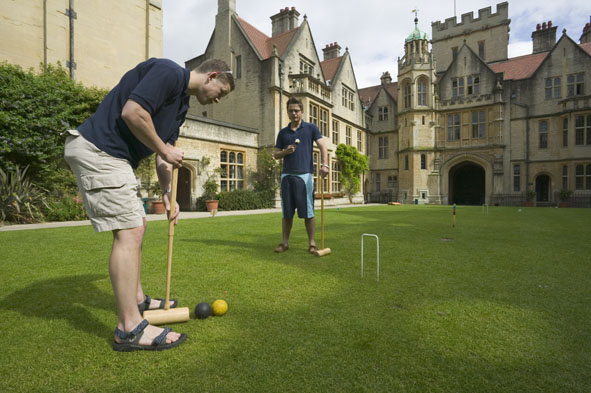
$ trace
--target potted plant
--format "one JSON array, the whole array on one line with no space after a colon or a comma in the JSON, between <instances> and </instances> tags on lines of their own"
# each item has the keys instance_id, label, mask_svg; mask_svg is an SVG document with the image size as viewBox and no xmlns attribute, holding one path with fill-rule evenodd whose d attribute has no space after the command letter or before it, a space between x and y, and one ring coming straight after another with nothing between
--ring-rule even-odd
<instances>
[{"instance_id":1,"label":"potted plant","mask_svg":"<svg viewBox=\"0 0 591 393\"><path fill-rule=\"evenodd\" d=\"M572 196L572 191L566 189L562 189L559 193L559 198L560 202L559 203L559 207L569 207L569 201L571 194Z\"/></svg>"},{"instance_id":2,"label":"potted plant","mask_svg":"<svg viewBox=\"0 0 591 393\"><path fill-rule=\"evenodd\" d=\"M205 174L205 180L203 184L203 193L202 195L205 199L206 206L208 212L217 211L219 202L217 198L218 187L217 178L217 174L221 173L221 168L219 168L209 171L208 168L211 162L211 160L207 157L203 157L200 163L201 172Z\"/></svg>"},{"instance_id":3,"label":"potted plant","mask_svg":"<svg viewBox=\"0 0 591 393\"><path fill-rule=\"evenodd\" d=\"M162 201L162 192L156 175L155 177L155 164L156 156L154 154L147 158L141 161L136 171L136 176L140 179L144 204L144 209L148 212L158 214L163 214L165 211L164 203Z\"/></svg>"},{"instance_id":4,"label":"potted plant","mask_svg":"<svg viewBox=\"0 0 591 393\"><path fill-rule=\"evenodd\" d=\"M526 200L525 205L526 207L530 207L533 206L533 202L535 198L536 193L535 192L533 189L528 189L526 192Z\"/></svg>"}]
</instances>

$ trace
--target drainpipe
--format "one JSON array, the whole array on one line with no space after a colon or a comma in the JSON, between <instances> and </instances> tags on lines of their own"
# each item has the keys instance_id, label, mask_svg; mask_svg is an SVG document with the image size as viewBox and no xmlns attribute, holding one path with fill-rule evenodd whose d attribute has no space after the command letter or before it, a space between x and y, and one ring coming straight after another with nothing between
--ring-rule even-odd
<instances>
[{"instance_id":1,"label":"drainpipe","mask_svg":"<svg viewBox=\"0 0 591 393\"><path fill-rule=\"evenodd\" d=\"M44 66L47 66L47 0L44 0L43 5L43 62Z\"/></svg>"},{"instance_id":2,"label":"drainpipe","mask_svg":"<svg viewBox=\"0 0 591 393\"><path fill-rule=\"evenodd\" d=\"M529 106L524 104L514 103L516 105L525 108L526 132L526 144L525 165L526 175L525 173L526 179L526 193L529 188L530 184L529 180L530 176L530 172L529 168L530 162L530 135L529 112Z\"/></svg>"},{"instance_id":3,"label":"drainpipe","mask_svg":"<svg viewBox=\"0 0 591 393\"><path fill-rule=\"evenodd\" d=\"M69 30L70 46L69 61L66 61L66 65L70 71L70 79L74 80L74 71L76 68L76 64L74 58L74 20L77 19L77 15L74 9L74 0L69 0L69 8L66 10L66 14L69 18Z\"/></svg>"},{"instance_id":4,"label":"drainpipe","mask_svg":"<svg viewBox=\"0 0 591 393\"><path fill-rule=\"evenodd\" d=\"M280 91L279 112L279 128L280 130L283 126L282 119L282 113L283 103L282 99L283 85L283 74L284 74L282 62L280 60L279 67L279 83Z\"/></svg>"}]
</instances>

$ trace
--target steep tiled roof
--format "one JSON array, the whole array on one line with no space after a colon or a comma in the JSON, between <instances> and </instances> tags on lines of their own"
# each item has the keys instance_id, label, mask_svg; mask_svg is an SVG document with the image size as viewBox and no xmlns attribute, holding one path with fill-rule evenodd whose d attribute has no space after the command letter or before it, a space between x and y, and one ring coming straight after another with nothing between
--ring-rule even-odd
<instances>
[{"instance_id":1,"label":"steep tiled roof","mask_svg":"<svg viewBox=\"0 0 591 393\"><path fill-rule=\"evenodd\" d=\"M360 96L362 101L363 105L367 106L371 104L375 99L382 88L384 88L395 101L397 101L398 93L398 82L382 84L361 89L358 90Z\"/></svg>"},{"instance_id":2,"label":"steep tiled roof","mask_svg":"<svg viewBox=\"0 0 591 393\"><path fill-rule=\"evenodd\" d=\"M590 55L591 55L591 42L587 42L587 43L580 44L580 47Z\"/></svg>"},{"instance_id":3,"label":"steep tiled roof","mask_svg":"<svg viewBox=\"0 0 591 393\"><path fill-rule=\"evenodd\" d=\"M261 55L264 60L271 57L273 45L276 45L279 56L281 56L287 48L297 30L297 28L291 30L275 36L276 37L270 37L265 34L238 16L237 18L248 37Z\"/></svg>"},{"instance_id":4,"label":"steep tiled roof","mask_svg":"<svg viewBox=\"0 0 591 393\"><path fill-rule=\"evenodd\" d=\"M536 70L548 54L548 52L534 54L521 56L498 62L490 63L487 65L495 72L503 72L505 80L513 79L511 80L525 79L531 77Z\"/></svg>"},{"instance_id":5,"label":"steep tiled roof","mask_svg":"<svg viewBox=\"0 0 591 393\"><path fill-rule=\"evenodd\" d=\"M333 80L334 77L343 58L343 56L340 56L335 58L323 61L320 64L324 75L326 80Z\"/></svg>"}]
</instances>

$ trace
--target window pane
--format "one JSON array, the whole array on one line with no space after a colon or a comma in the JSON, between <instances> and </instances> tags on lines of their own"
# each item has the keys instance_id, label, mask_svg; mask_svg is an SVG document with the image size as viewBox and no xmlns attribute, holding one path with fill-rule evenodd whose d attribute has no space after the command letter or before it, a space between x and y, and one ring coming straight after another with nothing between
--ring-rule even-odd
<instances>
[{"instance_id":1,"label":"window pane","mask_svg":"<svg viewBox=\"0 0 591 393\"><path fill-rule=\"evenodd\" d=\"M223 162L227 162L227 153L226 151L222 151L220 155L220 161Z\"/></svg>"},{"instance_id":2,"label":"window pane","mask_svg":"<svg viewBox=\"0 0 591 393\"><path fill-rule=\"evenodd\" d=\"M230 152L229 157L229 162L231 163L235 163L235 154L234 152Z\"/></svg>"},{"instance_id":3,"label":"window pane","mask_svg":"<svg viewBox=\"0 0 591 393\"><path fill-rule=\"evenodd\" d=\"M243 155L242 153L238 153L237 156L237 163L242 164L243 162Z\"/></svg>"}]
</instances>

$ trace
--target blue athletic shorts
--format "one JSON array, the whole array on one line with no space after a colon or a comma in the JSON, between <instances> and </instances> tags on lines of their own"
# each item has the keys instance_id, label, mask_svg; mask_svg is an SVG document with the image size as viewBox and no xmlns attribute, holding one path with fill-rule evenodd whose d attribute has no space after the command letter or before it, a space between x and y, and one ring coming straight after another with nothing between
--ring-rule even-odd
<instances>
[{"instance_id":1,"label":"blue athletic shorts","mask_svg":"<svg viewBox=\"0 0 591 393\"><path fill-rule=\"evenodd\" d=\"M281 179L281 193L283 218L292 219L297 208L299 218L314 218L314 197L313 176L309 173L305 174L282 174Z\"/></svg>"}]
</instances>

